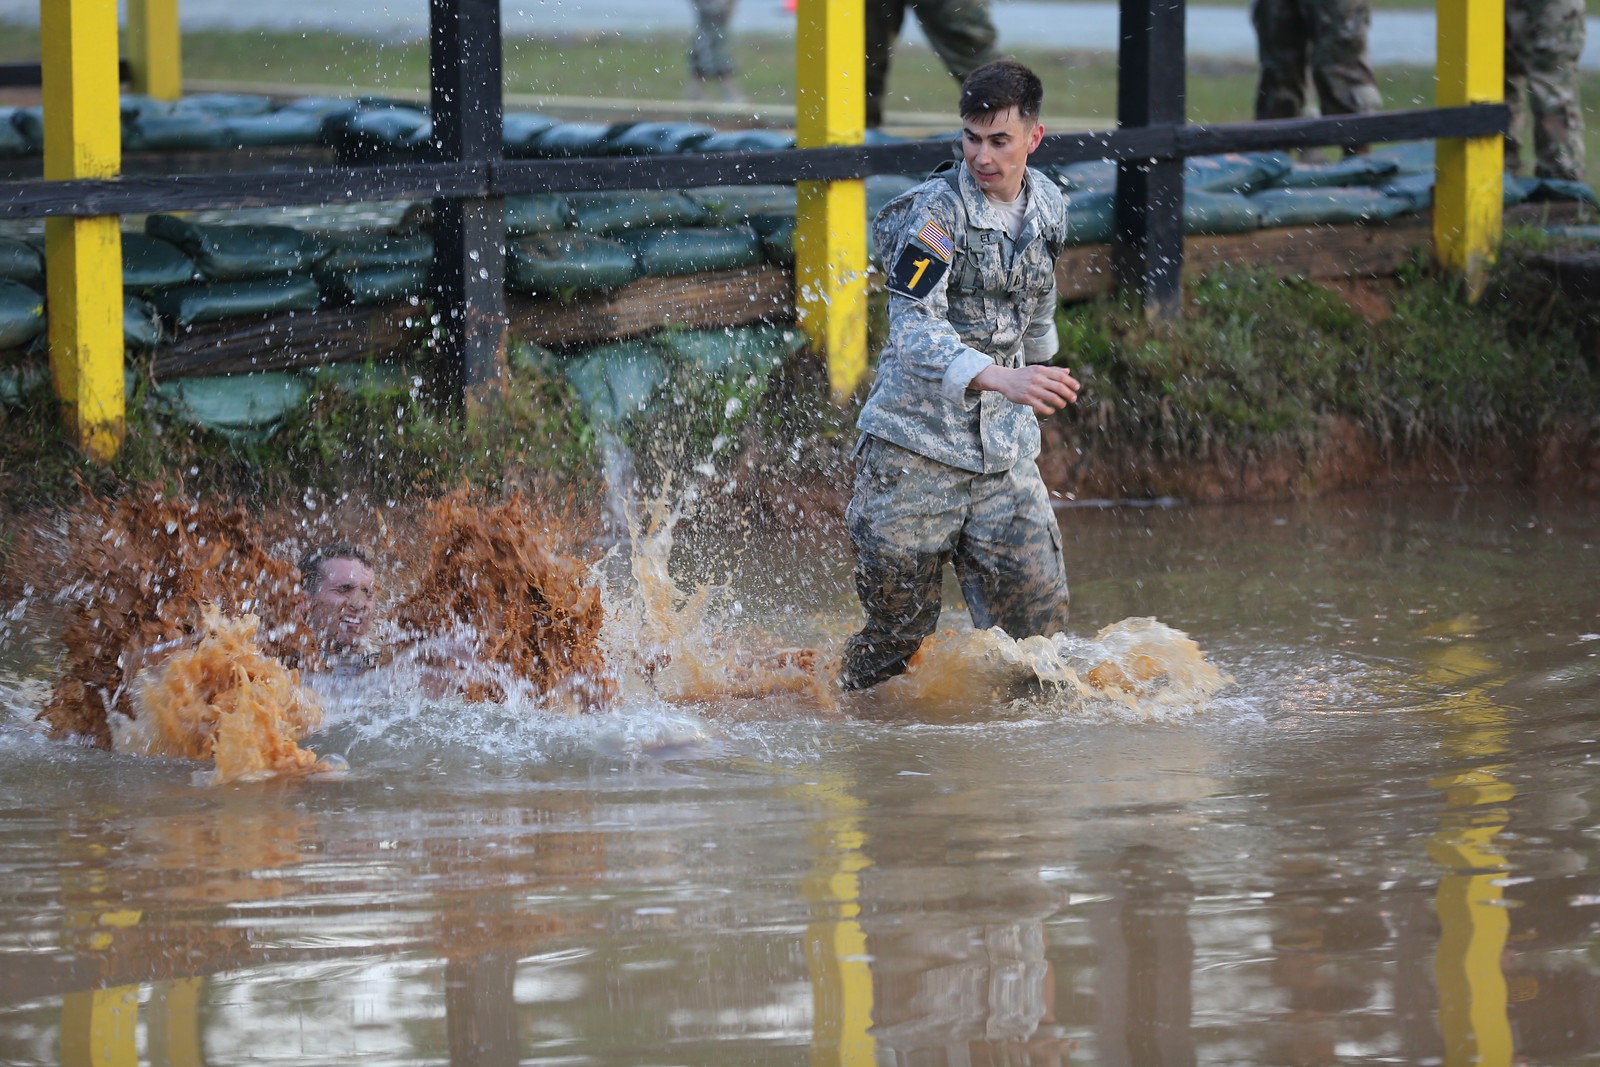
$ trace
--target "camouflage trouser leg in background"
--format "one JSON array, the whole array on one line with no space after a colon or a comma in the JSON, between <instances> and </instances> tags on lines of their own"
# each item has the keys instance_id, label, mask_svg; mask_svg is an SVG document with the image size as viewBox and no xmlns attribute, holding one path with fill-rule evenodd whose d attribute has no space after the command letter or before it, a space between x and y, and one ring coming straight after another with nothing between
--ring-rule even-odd
<instances>
[{"instance_id":1,"label":"camouflage trouser leg in background","mask_svg":"<svg viewBox=\"0 0 1600 1067\"><path fill-rule=\"evenodd\" d=\"M885 93L893 45L901 30L908 7L914 11L928 41L949 72L959 81L978 67L1001 57L996 46L997 35L988 8L988 0L867 0L865 33L866 63L867 126L875 128L882 124ZM919 110L945 110L952 101L939 101L937 107L919 107Z\"/></svg>"},{"instance_id":2,"label":"camouflage trouser leg in background","mask_svg":"<svg viewBox=\"0 0 1600 1067\"><path fill-rule=\"evenodd\" d=\"M998 626L1015 638L1061 632L1068 622L1069 596L1058 525L1034 460L1021 461L1008 471L988 475L962 471L878 439L867 438L860 456L846 522L857 553L856 584L867 622L846 644L839 682L844 689L864 689L903 672L910 657L936 626L940 610L943 564L954 564L975 628Z\"/></svg>"},{"instance_id":3,"label":"camouflage trouser leg in background","mask_svg":"<svg viewBox=\"0 0 1600 1067\"><path fill-rule=\"evenodd\" d=\"M1368 0L1252 0L1251 17L1257 33L1260 70L1255 109L1256 119L1295 118L1305 113L1308 89L1314 85L1322 115L1361 113L1381 108L1381 99L1370 62L1368 46L1370 11Z\"/></svg>"},{"instance_id":4,"label":"camouflage trouser leg in background","mask_svg":"<svg viewBox=\"0 0 1600 1067\"><path fill-rule=\"evenodd\" d=\"M691 72L697 79L710 80L730 78L737 70L729 48L727 27L736 0L693 0L697 18L696 31L691 41L689 64Z\"/></svg>"},{"instance_id":5,"label":"camouflage trouser leg in background","mask_svg":"<svg viewBox=\"0 0 1600 1067\"><path fill-rule=\"evenodd\" d=\"M1511 109L1511 132L1507 135L1505 149L1507 166L1515 172L1520 169L1521 144L1517 132L1524 117L1531 115L1536 176L1574 180L1584 179L1585 155L1582 114L1578 94L1578 61L1586 39L1585 12L1582 0L1506 0L1505 100Z\"/></svg>"}]
</instances>

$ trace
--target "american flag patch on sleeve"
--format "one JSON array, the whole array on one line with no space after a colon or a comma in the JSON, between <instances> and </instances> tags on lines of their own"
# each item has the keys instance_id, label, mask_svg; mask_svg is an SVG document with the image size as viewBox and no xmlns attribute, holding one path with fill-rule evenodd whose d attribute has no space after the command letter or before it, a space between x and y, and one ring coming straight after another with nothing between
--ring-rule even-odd
<instances>
[{"instance_id":1,"label":"american flag patch on sleeve","mask_svg":"<svg viewBox=\"0 0 1600 1067\"><path fill-rule=\"evenodd\" d=\"M937 254L947 263L953 258L953 243L951 238L935 221L929 221L923 228L917 236L918 241Z\"/></svg>"}]
</instances>

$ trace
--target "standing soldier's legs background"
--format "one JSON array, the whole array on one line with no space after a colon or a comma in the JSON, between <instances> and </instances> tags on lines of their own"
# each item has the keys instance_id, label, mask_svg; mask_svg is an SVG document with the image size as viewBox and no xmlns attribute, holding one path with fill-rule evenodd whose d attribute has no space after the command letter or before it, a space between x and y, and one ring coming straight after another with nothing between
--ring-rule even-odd
<instances>
[{"instance_id":1,"label":"standing soldier's legs background","mask_svg":"<svg viewBox=\"0 0 1600 1067\"><path fill-rule=\"evenodd\" d=\"M1311 51L1310 28L1295 0L1252 0L1251 17L1258 39L1259 74L1254 116L1259 120L1301 117L1306 105Z\"/></svg>"},{"instance_id":2,"label":"standing soldier's legs background","mask_svg":"<svg viewBox=\"0 0 1600 1067\"><path fill-rule=\"evenodd\" d=\"M1506 101L1511 108L1511 129L1506 138L1506 164L1514 172L1521 170L1519 129L1526 115L1530 117L1536 161L1534 173L1538 176L1583 181L1585 166L1582 113L1578 97L1578 60L1586 38L1583 0L1506 0Z\"/></svg>"},{"instance_id":3,"label":"standing soldier's legs background","mask_svg":"<svg viewBox=\"0 0 1600 1067\"><path fill-rule=\"evenodd\" d=\"M689 52L689 67L694 80L691 86L691 96L703 95L704 83L711 81L723 83L725 98L738 94L730 92L736 68L729 45L728 25L736 0L693 0L697 21Z\"/></svg>"},{"instance_id":4,"label":"standing soldier's legs background","mask_svg":"<svg viewBox=\"0 0 1600 1067\"><path fill-rule=\"evenodd\" d=\"M859 457L852 497L846 512L847 527L856 552L855 580L865 619L864 627L846 641L838 682L844 690L863 689L905 672L907 662L937 625L940 610L943 566L951 556L967 514L968 486L976 476L875 438L868 438Z\"/></svg>"},{"instance_id":5,"label":"standing soldier's legs background","mask_svg":"<svg viewBox=\"0 0 1600 1067\"><path fill-rule=\"evenodd\" d=\"M973 481L971 511L955 549L953 560L975 629L998 626L1015 639L1041 634L1047 636L1066 630L1070 601L1059 526L1035 461L1025 459L1003 474L976 476Z\"/></svg>"},{"instance_id":6,"label":"standing soldier's legs background","mask_svg":"<svg viewBox=\"0 0 1600 1067\"><path fill-rule=\"evenodd\" d=\"M866 123L869 128L876 128L882 125L885 93L894 43L902 29L906 5L905 0L865 0L865 69Z\"/></svg>"},{"instance_id":7,"label":"standing soldier's legs background","mask_svg":"<svg viewBox=\"0 0 1600 1067\"><path fill-rule=\"evenodd\" d=\"M946 68L958 82L979 67L1002 57L996 49L997 33L989 12L988 0L911 0L911 6L926 37Z\"/></svg>"},{"instance_id":8,"label":"standing soldier's legs background","mask_svg":"<svg viewBox=\"0 0 1600 1067\"><path fill-rule=\"evenodd\" d=\"M1378 111L1382 103L1369 57L1368 38L1371 18L1369 0L1306 0L1305 16L1312 26L1310 65L1321 112L1324 116Z\"/></svg>"}]
</instances>

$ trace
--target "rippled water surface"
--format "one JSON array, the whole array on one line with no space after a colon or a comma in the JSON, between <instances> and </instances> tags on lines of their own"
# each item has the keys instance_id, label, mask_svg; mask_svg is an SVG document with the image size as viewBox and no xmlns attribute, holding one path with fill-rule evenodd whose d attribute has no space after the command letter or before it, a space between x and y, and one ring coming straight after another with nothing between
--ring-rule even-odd
<instances>
[{"instance_id":1,"label":"rippled water surface","mask_svg":"<svg viewBox=\"0 0 1600 1067\"><path fill-rule=\"evenodd\" d=\"M1277 506L1063 511L1079 631L1149 615L1190 634L1231 684L1204 704L1148 717L994 679L959 635L934 647L936 684L902 685L825 714L794 699L683 706L632 695L615 714L580 719L430 702L402 691L343 694L312 747L348 757L349 774L219 787L196 785L193 766L49 743L29 724L49 678L39 663L47 611L14 626L0 664L0 1062L11 1064L1051 1064L1598 1063L1600 1046L1600 508L1484 493L1410 493ZM745 612L810 643L834 645L856 618L840 546L803 540L744 553Z\"/></svg>"}]
</instances>

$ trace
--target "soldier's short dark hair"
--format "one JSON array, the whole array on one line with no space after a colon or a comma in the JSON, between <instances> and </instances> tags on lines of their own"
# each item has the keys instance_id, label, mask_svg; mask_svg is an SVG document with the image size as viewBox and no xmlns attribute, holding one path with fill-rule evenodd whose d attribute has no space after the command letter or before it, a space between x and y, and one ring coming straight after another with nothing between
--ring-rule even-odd
<instances>
[{"instance_id":1,"label":"soldier's short dark hair","mask_svg":"<svg viewBox=\"0 0 1600 1067\"><path fill-rule=\"evenodd\" d=\"M301 577L301 587L307 596L315 594L323 578L322 565L325 561L336 559L355 559L370 569L372 560L366 551L349 542L337 541L311 549L302 555L297 564Z\"/></svg>"},{"instance_id":2,"label":"soldier's short dark hair","mask_svg":"<svg viewBox=\"0 0 1600 1067\"><path fill-rule=\"evenodd\" d=\"M1043 88L1040 79L1025 65L1010 59L1001 59L973 70L962 83L959 112L963 119L991 117L1014 107L1020 117L1028 121L1037 121L1042 106Z\"/></svg>"}]
</instances>

